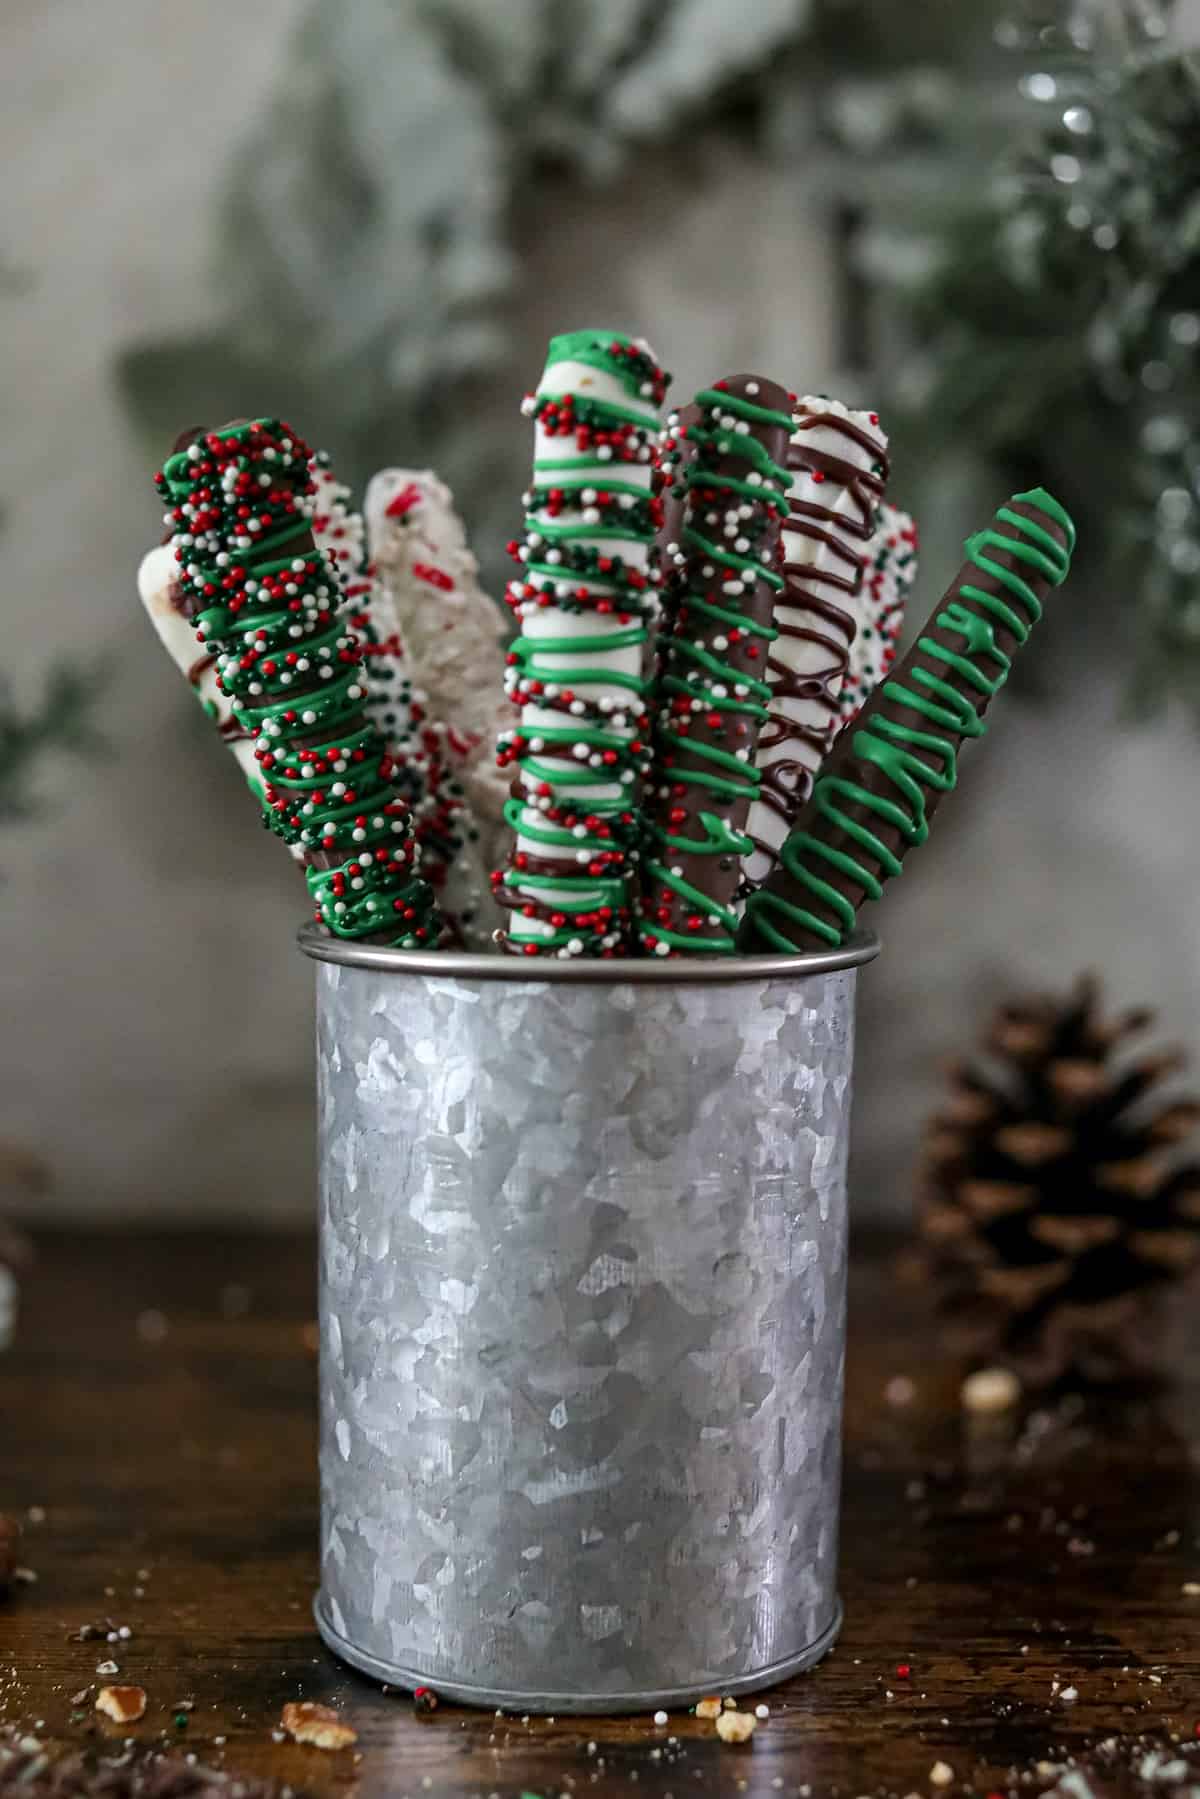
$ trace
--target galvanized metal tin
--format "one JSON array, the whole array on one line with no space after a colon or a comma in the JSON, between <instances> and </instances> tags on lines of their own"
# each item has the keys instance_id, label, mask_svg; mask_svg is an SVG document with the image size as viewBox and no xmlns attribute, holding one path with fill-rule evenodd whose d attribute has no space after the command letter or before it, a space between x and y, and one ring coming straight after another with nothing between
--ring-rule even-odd
<instances>
[{"instance_id":1,"label":"galvanized metal tin","mask_svg":"<svg viewBox=\"0 0 1200 1799\"><path fill-rule=\"evenodd\" d=\"M467 1703L561 1713L680 1706L710 1691L751 1692L813 1663L834 1641L846 1248L845 1160L851 1095L855 969L878 952L869 935L828 956L595 964L356 948L306 931L301 944L317 961L320 1181L322 1585L315 1612L325 1642L361 1670L403 1686L426 1684Z\"/></svg>"}]
</instances>

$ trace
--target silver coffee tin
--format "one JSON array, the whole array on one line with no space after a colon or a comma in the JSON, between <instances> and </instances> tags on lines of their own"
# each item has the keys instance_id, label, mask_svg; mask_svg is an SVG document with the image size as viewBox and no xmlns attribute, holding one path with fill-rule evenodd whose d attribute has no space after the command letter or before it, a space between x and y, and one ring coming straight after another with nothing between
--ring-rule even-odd
<instances>
[{"instance_id":1,"label":"silver coffee tin","mask_svg":"<svg viewBox=\"0 0 1200 1799\"><path fill-rule=\"evenodd\" d=\"M812 1664L834 1642L847 1232L845 1172L852 1079L856 969L879 949L865 932L830 955L605 963L398 951L349 945L308 930L300 941L317 966L320 1194L321 1636L342 1658L379 1679L487 1707L561 1713L679 1708L705 1694L753 1692Z\"/></svg>"}]
</instances>

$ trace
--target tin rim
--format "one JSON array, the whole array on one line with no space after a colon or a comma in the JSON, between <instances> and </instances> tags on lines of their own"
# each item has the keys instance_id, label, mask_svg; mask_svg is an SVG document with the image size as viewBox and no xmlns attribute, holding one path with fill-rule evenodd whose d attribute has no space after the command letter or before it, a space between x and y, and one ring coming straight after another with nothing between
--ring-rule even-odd
<instances>
[{"instance_id":1,"label":"tin rim","mask_svg":"<svg viewBox=\"0 0 1200 1799\"><path fill-rule=\"evenodd\" d=\"M327 935L310 924L299 930L297 941L302 951L312 959L341 966L409 976L439 976L461 980L609 985L619 983L666 985L723 984L768 979L796 980L855 968L872 961L881 952L879 939L872 930L858 929L841 946L828 950L782 955L617 960L534 958L457 951L405 950L389 946L361 944Z\"/></svg>"}]
</instances>

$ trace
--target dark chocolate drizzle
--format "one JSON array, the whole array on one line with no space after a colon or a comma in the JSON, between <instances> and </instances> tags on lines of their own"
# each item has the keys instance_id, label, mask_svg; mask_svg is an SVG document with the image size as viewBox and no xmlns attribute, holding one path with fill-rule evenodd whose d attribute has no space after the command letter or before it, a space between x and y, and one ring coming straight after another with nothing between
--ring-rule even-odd
<instances>
[{"instance_id":1,"label":"dark chocolate drizzle","mask_svg":"<svg viewBox=\"0 0 1200 1799\"><path fill-rule=\"evenodd\" d=\"M829 752L839 727L839 696L857 629L853 613L819 587L855 602L861 589L868 547L886 484L890 464L883 443L837 412L810 411L799 414L786 457L788 471L812 471L854 499L854 511L840 514L834 507L791 496L785 530L824 544L842 565L823 569L790 561L781 565L786 585L777 605L804 614L804 624L784 623L777 610L774 621L780 637L819 645L828 655L821 668L801 675L789 669L774 651L767 659L767 678L772 688L772 702L758 741L760 799L789 829L811 793L816 775L799 756L781 756L765 764L764 753L789 744L809 746L819 764ZM872 455L873 467L867 470L803 441L803 433L822 428L834 429ZM822 709L825 717L820 724L802 724L776 708L785 700L809 701ZM751 831L754 848L771 864L763 878L777 865L778 851ZM743 879L739 900L762 882Z\"/></svg>"}]
</instances>

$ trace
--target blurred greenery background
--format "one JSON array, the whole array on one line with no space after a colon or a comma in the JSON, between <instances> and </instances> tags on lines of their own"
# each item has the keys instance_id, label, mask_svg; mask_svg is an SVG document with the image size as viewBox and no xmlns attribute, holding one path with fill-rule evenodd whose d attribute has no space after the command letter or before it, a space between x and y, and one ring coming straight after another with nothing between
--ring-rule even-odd
<instances>
[{"instance_id":1,"label":"blurred greenery background","mask_svg":"<svg viewBox=\"0 0 1200 1799\"><path fill-rule=\"evenodd\" d=\"M10 714L0 720L1 815L33 812L0 838L6 1056L0 1134L46 1161L49 1190L7 1202L51 1215L304 1218L311 1196L308 980L289 943L303 906L292 878L152 642L132 592L135 560L159 529L148 474L184 424L279 410L359 483L382 463L433 464L452 483L495 592L529 457L518 405L550 332L598 322L645 333L677 375L675 397L736 366L878 407L893 438L893 497L919 514L925 573L913 605L922 616L958 562L957 542L1015 485L1044 479L1078 516L1080 570L930 846L880 913L887 954L864 982L855 1187L864 1209L903 1210L916 1134L943 1056L971 1033L974 1010L1024 975L1064 981L1084 960L1104 966L1123 995L1165 1004L1169 1023L1194 1044L1200 998L1195 781L1200 765L1200 62L1200 5L1128 0L754 0L277 0L169 14L145 0L15 4L3 131L10 167L0 238L12 374L0 472ZM71 756L37 771L32 748Z\"/></svg>"}]
</instances>

